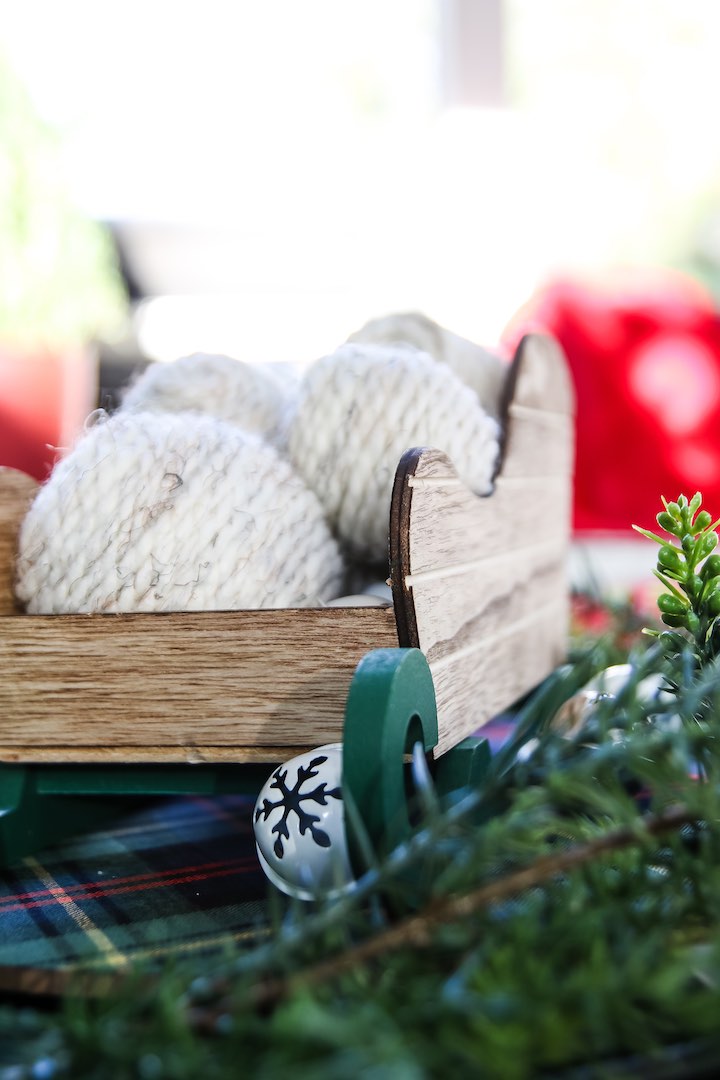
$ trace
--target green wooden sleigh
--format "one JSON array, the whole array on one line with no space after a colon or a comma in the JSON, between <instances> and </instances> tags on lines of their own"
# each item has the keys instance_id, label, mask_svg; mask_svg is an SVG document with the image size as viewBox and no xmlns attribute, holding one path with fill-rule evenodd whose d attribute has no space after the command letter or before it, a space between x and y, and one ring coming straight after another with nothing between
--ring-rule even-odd
<instances>
[{"instance_id":1,"label":"green wooden sleigh","mask_svg":"<svg viewBox=\"0 0 720 1080\"><path fill-rule=\"evenodd\" d=\"M394 606L154 614L28 616L17 609L12 591L18 529L36 484L13 470L0 471L0 863L9 863L65 834L96 824L129 796L257 791L277 763L319 744L343 741L343 791L350 796L375 843L391 841L408 828L403 772L407 751L420 740L440 790L462 785L487 759L487 743L472 734L540 682L565 657L568 607L566 575L573 465L573 396L564 358L553 340L533 334L523 339L508 370L502 413L502 456L491 496L479 498L463 487L450 460L438 449L410 448L398 465L389 511L389 573Z\"/></svg>"}]
</instances>

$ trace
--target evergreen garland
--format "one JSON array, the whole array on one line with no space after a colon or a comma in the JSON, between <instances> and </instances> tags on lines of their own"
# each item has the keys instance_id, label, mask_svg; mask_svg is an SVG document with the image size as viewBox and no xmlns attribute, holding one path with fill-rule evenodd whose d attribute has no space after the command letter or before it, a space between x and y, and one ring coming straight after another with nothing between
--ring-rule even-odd
<instances>
[{"instance_id":1,"label":"evergreen garland","mask_svg":"<svg viewBox=\"0 0 720 1080\"><path fill-rule=\"evenodd\" d=\"M661 543L659 572L674 603L659 601L666 626L651 646L631 651L632 678L616 699L600 700L570 738L551 723L559 707L616 654L618 636L580 651L544 684L521 711L515 737L495 758L481 790L461 791L443 805L423 792L421 820L413 840L368 874L356 892L330 905L309 907L276 899L265 944L236 954L179 963L161 972L139 971L96 993L82 981L58 1008L28 1009L9 1003L0 1010L0 1080L52 1077L96 1078L296 1077L413 1080L446 1076L516 1078L673 1077L715 1075L720 1064L720 753L717 736L720 701L715 602L720 566L713 563L714 525L699 514L699 501L679 499L660 514L675 543ZM648 702L637 687L652 672L660 672L671 691Z\"/></svg>"}]
</instances>

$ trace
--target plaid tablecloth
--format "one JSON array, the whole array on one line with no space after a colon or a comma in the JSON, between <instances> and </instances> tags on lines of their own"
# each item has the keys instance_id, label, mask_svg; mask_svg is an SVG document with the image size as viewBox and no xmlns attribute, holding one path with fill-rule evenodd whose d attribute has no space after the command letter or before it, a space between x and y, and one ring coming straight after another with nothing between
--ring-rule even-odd
<instances>
[{"instance_id":1,"label":"plaid tablecloth","mask_svg":"<svg viewBox=\"0 0 720 1080\"><path fill-rule=\"evenodd\" d=\"M252 824L253 796L224 795L211 797L191 796L129 802L129 810L105 828L54 845L0 872L0 989L46 991L61 988L64 976L75 971L108 972L127 970L139 961L151 964L202 950L213 951L244 942L250 945L267 933L265 915L271 890L256 857ZM505 721L495 721L482 730L494 748L501 744L512 725Z\"/></svg>"},{"instance_id":2,"label":"plaid tablecloth","mask_svg":"<svg viewBox=\"0 0 720 1080\"><path fill-rule=\"evenodd\" d=\"M202 949L218 949L239 941L256 940L269 887L257 861L252 830L253 799L246 796L168 798L143 805L114 822L112 827L61 843L0 872L0 985L22 986L21 970L124 969L138 960L151 961Z\"/></svg>"}]
</instances>

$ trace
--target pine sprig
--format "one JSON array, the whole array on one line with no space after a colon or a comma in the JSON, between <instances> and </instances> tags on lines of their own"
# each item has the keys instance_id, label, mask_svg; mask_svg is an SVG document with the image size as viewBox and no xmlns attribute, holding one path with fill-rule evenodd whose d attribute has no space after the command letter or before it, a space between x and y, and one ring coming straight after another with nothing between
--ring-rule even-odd
<instances>
[{"instance_id":1,"label":"pine sprig","mask_svg":"<svg viewBox=\"0 0 720 1080\"><path fill-rule=\"evenodd\" d=\"M718 543L717 529L720 519L713 521L711 515L701 507L702 497L698 491L690 501L682 494L673 502L662 499L664 509L656 515L657 524L668 534L664 537L634 524L634 529L660 546L654 574L667 590L657 598L662 621L672 630L661 632L646 629L647 634L659 637L670 659L684 652L686 638L692 642L698 666L713 659L719 650L716 635L720 613L720 555L713 553Z\"/></svg>"},{"instance_id":2,"label":"pine sprig","mask_svg":"<svg viewBox=\"0 0 720 1080\"><path fill-rule=\"evenodd\" d=\"M693 782L686 766L700 751L717 758L714 736L706 725L659 731L648 722L647 705L628 692L619 718L608 701L589 739L563 740L547 726L548 713L576 684L575 672L569 670L551 682L525 710L526 734L545 731L532 754L498 759L483 791L469 791L420 828L414 839L364 882L357 895L312 912L291 904L285 908L267 944L235 957L200 958L188 966L116 984L110 994L71 999L60 1016L36 1016L38 1046L55 1061L57 1078L236 1076L239 1062L245 1075L312 1077L371 1074L421 1080L447 1074L521 1078L627 1054L662 1057L663 1047L702 1038L705 1052L720 1060L716 1020L720 1000L720 795L716 784ZM648 814L633 793L639 787L648 792ZM713 694L711 673L705 673L704 696ZM612 727L623 739L601 737Z\"/></svg>"},{"instance_id":3,"label":"pine sprig","mask_svg":"<svg viewBox=\"0 0 720 1080\"><path fill-rule=\"evenodd\" d=\"M449 895L433 902L419 914L409 917L314 967L306 969L293 978L277 979L253 986L252 999L255 1004L265 1005L287 995L293 989L331 981L361 965L381 958L385 960L389 952L401 949L429 948L433 946L438 928L472 916L482 909L521 894L528 889L542 886L547 880L575 869L608 854L645 843L647 839L697 823L694 813L683 806L672 806L661 815L645 817L634 826L624 826L604 833L583 843L574 845L560 851L541 855L529 864L459 896Z\"/></svg>"}]
</instances>

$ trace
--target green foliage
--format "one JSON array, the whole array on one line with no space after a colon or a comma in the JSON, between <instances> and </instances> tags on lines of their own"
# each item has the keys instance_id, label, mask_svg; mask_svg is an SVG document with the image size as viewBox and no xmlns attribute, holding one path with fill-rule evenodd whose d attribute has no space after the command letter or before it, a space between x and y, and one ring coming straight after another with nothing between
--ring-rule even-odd
<instances>
[{"instance_id":1,"label":"green foliage","mask_svg":"<svg viewBox=\"0 0 720 1080\"><path fill-rule=\"evenodd\" d=\"M684 653L686 637L693 643L696 665L700 666L713 660L718 652L718 619L720 615L720 555L713 554L718 542L716 528L720 520L713 521L709 513L700 509L702 497L698 491L690 501L682 494L675 503L663 500L664 510L657 514L656 521L668 536L663 537L637 526L632 527L660 545L655 573L667 591L659 596L658 601L662 621L672 629L659 634L652 629L646 632L659 637L669 658L675 659Z\"/></svg>"},{"instance_id":2,"label":"green foliage","mask_svg":"<svg viewBox=\"0 0 720 1080\"><path fill-rule=\"evenodd\" d=\"M106 993L87 997L81 984L58 1012L0 1011L0 1043L13 1066L45 1064L58 1078L176 1078L252 1076L427 1078L448 1075L517 1078L539 1075L626 1076L632 1059L650 1075L693 1075L699 1061L720 1062L720 828L717 743L709 726L668 724L670 705L642 701L634 688L664 658L657 645L637 661L632 681L617 702L601 702L583 730L571 740L560 737L549 724L558 703L574 692L600 658L597 654L559 672L525 708L517 741L508 752L497 756L483 790L459 792L446 805L431 805L411 844L398 851L351 896L313 909L287 902L277 912L266 944L232 955L199 958L163 971L138 972ZM718 692L718 676L710 670L699 692L705 699ZM693 762L706 760L706 781L693 780Z\"/></svg>"}]
</instances>

